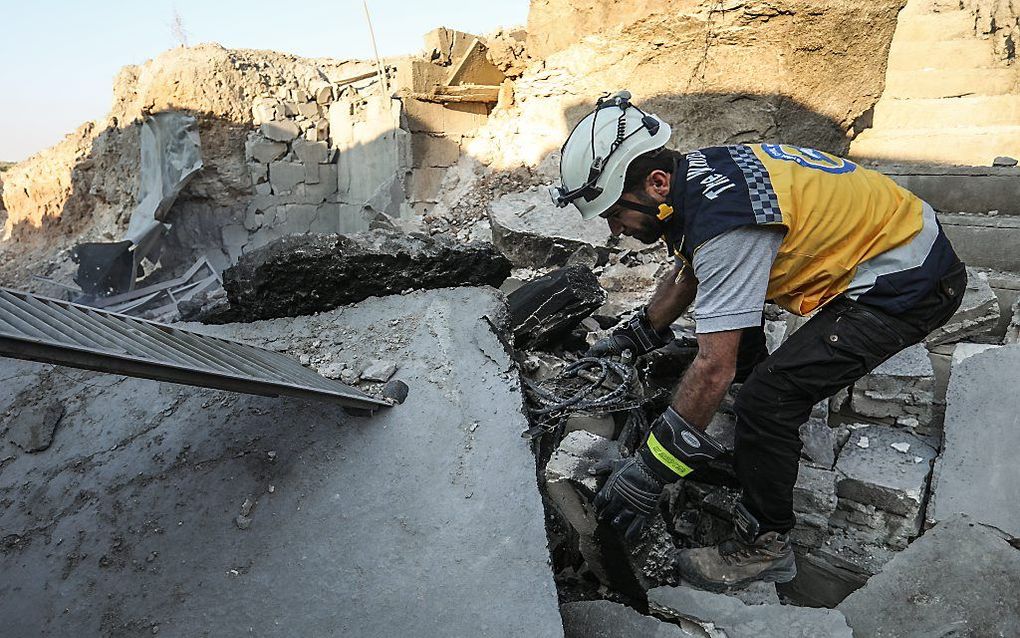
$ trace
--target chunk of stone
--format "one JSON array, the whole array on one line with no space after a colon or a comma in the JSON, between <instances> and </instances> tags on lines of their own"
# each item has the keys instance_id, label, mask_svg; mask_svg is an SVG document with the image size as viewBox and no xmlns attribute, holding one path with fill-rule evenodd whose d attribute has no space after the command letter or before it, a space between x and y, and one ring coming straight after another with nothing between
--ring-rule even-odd
<instances>
[{"instance_id":1,"label":"chunk of stone","mask_svg":"<svg viewBox=\"0 0 1020 638\"><path fill-rule=\"evenodd\" d=\"M836 488L837 482L837 476L834 471L813 466L802 462L799 468L797 480L794 487L793 496L794 508L799 523L807 522L818 528L823 528L827 527L828 517L836 510L837 500Z\"/></svg>"},{"instance_id":2,"label":"chunk of stone","mask_svg":"<svg viewBox=\"0 0 1020 638\"><path fill-rule=\"evenodd\" d=\"M65 412L64 406L59 401L49 401L44 403L32 405L20 408L9 419L7 437L16 445L25 451L30 453L43 451L50 447L54 437L55 431Z\"/></svg>"},{"instance_id":3,"label":"chunk of stone","mask_svg":"<svg viewBox=\"0 0 1020 638\"><path fill-rule=\"evenodd\" d=\"M300 162L276 161L269 164L269 181L272 187L273 192L278 195L290 193L299 184L305 180L305 167Z\"/></svg>"},{"instance_id":4,"label":"chunk of stone","mask_svg":"<svg viewBox=\"0 0 1020 638\"><path fill-rule=\"evenodd\" d=\"M852 638L853 634L842 613L829 609L817 609L778 604L748 605L734 597L704 591L688 587L661 587L648 591L649 608L670 619L686 619L714 628L722 629L728 638L761 638L765 636L783 636L787 638Z\"/></svg>"},{"instance_id":5,"label":"chunk of stone","mask_svg":"<svg viewBox=\"0 0 1020 638\"><path fill-rule=\"evenodd\" d=\"M920 432L928 432L932 418L932 404L934 400L934 370L924 344L917 344L903 350L854 383L851 398L852 410L857 414L868 417L885 418L912 423L916 420Z\"/></svg>"},{"instance_id":6,"label":"chunk of stone","mask_svg":"<svg viewBox=\"0 0 1020 638\"><path fill-rule=\"evenodd\" d=\"M998 167L1012 167L1018 165L1018 159L1008 156L997 156L993 161L992 165Z\"/></svg>"},{"instance_id":7,"label":"chunk of stone","mask_svg":"<svg viewBox=\"0 0 1020 638\"><path fill-rule=\"evenodd\" d=\"M993 338L991 333L996 329L1000 319L1000 309L998 299L988 282L987 275L969 267L967 273L968 278L967 285L960 307L947 323L934 331L927 337L926 342L929 347L937 345L962 341L974 341Z\"/></svg>"},{"instance_id":8,"label":"chunk of stone","mask_svg":"<svg viewBox=\"0 0 1020 638\"><path fill-rule=\"evenodd\" d=\"M875 540L902 546L911 538L920 532L923 504L928 484L931 463L937 452L922 439L904 430L878 425L872 425L852 430L850 442L841 452L835 468L841 475L837 487L842 517L834 517L833 522L849 528L871 528ZM909 443L911 455L902 454L891 446L895 443ZM869 445L864 449L855 443L868 437ZM921 458L921 462L915 462L915 457Z\"/></svg>"},{"instance_id":9,"label":"chunk of stone","mask_svg":"<svg viewBox=\"0 0 1020 638\"><path fill-rule=\"evenodd\" d=\"M619 638L627 636L646 638L693 638L699 634L691 633L676 625L642 614L627 606L606 600L569 602L560 607L565 638Z\"/></svg>"},{"instance_id":10,"label":"chunk of stone","mask_svg":"<svg viewBox=\"0 0 1020 638\"><path fill-rule=\"evenodd\" d=\"M595 249L604 263L609 251L607 244L611 236L607 225L601 220L585 220L571 210L555 208L543 187L533 191L511 193L493 201L489 206L489 218L493 234L493 243L518 267L545 267L565 264L578 249L588 247Z\"/></svg>"},{"instance_id":11,"label":"chunk of stone","mask_svg":"<svg viewBox=\"0 0 1020 638\"><path fill-rule=\"evenodd\" d=\"M364 300L372 296L389 295L412 289L486 285L497 286L509 275L510 263L489 244L455 242L443 236L408 235L393 231L378 230L352 235L308 235L284 237L243 255L236 265L224 271L224 280L233 319L249 321L267 318L309 314Z\"/></svg>"},{"instance_id":12,"label":"chunk of stone","mask_svg":"<svg viewBox=\"0 0 1020 638\"><path fill-rule=\"evenodd\" d=\"M287 143L263 140L248 140L245 145L246 159L251 159L262 164L267 164L276 160L283 156L287 150Z\"/></svg>"},{"instance_id":13,"label":"chunk of stone","mask_svg":"<svg viewBox=\"0 0 1020 638\"><path fill-rule=\"evenodd\" d=\"M620 450L615 442L587 431L579 430L567 434L550 458L545 469L545 479L546 491L553 504L577 533L579 538L579 550L592 573L604 584L610 584L610 575L606 568L602 547L595 535L598 524L591 502L597 490L597 479L588 472L598 462L620 458Z\"/></svg>"},{"instance_id":14,"label":"chunk of stone","mask_svg":"<svg viewBox=\"0 0 1020 638\"><path fill-rule=\"evenodd\" d=\"M1020 395L1012 389L1011 383L1020 368L1020 345L1009 345L976 354L953 366L948 391L942 452L935 464L931 502L928 511L930 522L942 521L957 513L964 513L1015 536L1020 536L1020 510L1016 505L1016 496L1020 491L1020 466L1017 462L1017 452L1020 448L1020 430L1016 417L1020 410Z\"/></svg>"},{"instance_id":15,"label":"chunk of stone","mask_svg":"<svg viewBox=\"0 0 1020 638\"><path fill-rule=\"evenodd\" d=\"M516 347L523 349L539 348L553 344L569 332L605 302L606 294L593 273L583 266L574 266L555 270L544 276L522 285L507 296Z\"/></svg>"},{"instance_id":16,"label":"chunk of stone","mask_svg":"<svg viewBox=\"0 0 1020 638\"><path fill-rule=\"evenodd\" d=\"M799 434L802 444L802 456L824 467L830 468L834 465L837 446L836 433L828 424L829 405L827 399L814 406L808 420L799 427Z\"/></svg>"},{"instance_id":17,"label":"chunk of stone","mask_svg":"<svg viewBox=\"0 0 1020 638\"><path fill-rule=\"evenodd\" d=\"M393 361L378 360L370 363L361 374L361 379L370 381L381 382L385 382L389 380L396 371L396 365Z\"/></svg>"},{"instance_id":18,"label":"chunk of stone","mask_svg":"<svg viewBox=\"0 0 1020 638\"><path fill-rule=\"evenodd\" d=\"M329 150L326 142L322 141L313 142L301 139L293 141L292 147L295 154L301 162L309 164L317 164L326 162L329 155Z\"/></svg>"},{"instance_id":19,"label":"chunk of stone","mask_svg":"<svg viewBox=\"0 0 1020 638\"><path fill-rule=\"evenodd\" d=\"M285 120L281 121L276 121L266 122L260 125L260 132L268 139L279 142L287 142L296 139L301 131L297 124L291 120Z\"/></svg>"},{"instance_id":20,"label":"chunk of stone","mask_svg":"<svg viewBox=\"0 0 1020 638\"><path fill-rule=\"evenodd\" d=\"M321 114L319 105L315 102L310 102L306 103L301 103L297 105L298 114L303 117L310 119L317 119Z\"/></svg>"},{"instance_id":21,"label":"chunk of stone","mask_svg":"<svg viewBox=\"0 0 1020 638\"><path fill-rule=\"evenodd\" d=\"M904 636L1016 636L1020 631L1020 581L1015 577L1020 571L1020 551L1009 543L1008 535L971 517L958 515L946 519L898 554L862 588L848 597L838 606L857 636L896 638Z\"/></svg>"}]
</instances>

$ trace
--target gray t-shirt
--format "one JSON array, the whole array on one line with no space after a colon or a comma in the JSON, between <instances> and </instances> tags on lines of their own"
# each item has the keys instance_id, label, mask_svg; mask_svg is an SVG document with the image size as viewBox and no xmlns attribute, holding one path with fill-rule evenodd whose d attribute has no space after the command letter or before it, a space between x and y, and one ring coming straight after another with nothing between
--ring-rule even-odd
<instances>
[{"instance_id":1,"label":"gray t-shirt","mask_svg":"<svg viewBox=\"0 0 1020 638\"><path fill-rule=\"evenodd\" d=\"M770 271L785 233L783 228L759 226L744 226L726 232L708 241L695 251L693 266L698 283L694 314L697 333L708 333L760 326L768 286Z\"/></svg>"}]
</instances>

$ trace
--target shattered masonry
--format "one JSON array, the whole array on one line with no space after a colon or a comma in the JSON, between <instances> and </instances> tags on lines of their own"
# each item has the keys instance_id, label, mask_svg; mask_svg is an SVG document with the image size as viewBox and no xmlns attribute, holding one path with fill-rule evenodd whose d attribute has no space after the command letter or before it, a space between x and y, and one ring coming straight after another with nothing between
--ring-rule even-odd
<instances>
[{"instance_id":1,"label":"shattered masonry","mask_svg":"<svg viewBox=\"0 0 1020 638\"><path fill-rule=\"evenodd\" d=\"M533 1L527 26L482 36L441 28L426 33L422 52L381 61L342 61L205 45L175 49L117 75L110 115L0 174L0 284L264 347L315 373L378 398L388 381L408 383L405 403L367 418L304 399L261 397L0 359L0 586L0 620L11 635L211 635L281 626L287 635L560 636L926 636L958 626L976 635L1020 634L1016 572L1020 524L1014 512L1017 395L1009 390L1020 342L1020 167L1020 66L1014 61L1020 23L1009 3L869 0L845 6L781 0L776 6L629 3ZM545 189L558 176L559 148L579 113L606 89L626 88L671 125L678 149L777 140L842 154L887 173L930 203L970 270L962 307L946 325L818 406L798 432L804 446L795 490L797 579L716 595L675 582L669 559L678 547L714 544L730 535L735 481L726 462L668 489L647 535L626 546L593 517L594 464L632 453L696 352L691 316L676 322L676 342L618 370L576 362L589 344L643 305L672 262L667 254L552 207ZM772 307L766 309L767 346L773 351L805 321ZM708 431L732 450L736 419L727 400ZM91 265L113 291L82 276L71 254Z\"/></svg>"}]
</instances>

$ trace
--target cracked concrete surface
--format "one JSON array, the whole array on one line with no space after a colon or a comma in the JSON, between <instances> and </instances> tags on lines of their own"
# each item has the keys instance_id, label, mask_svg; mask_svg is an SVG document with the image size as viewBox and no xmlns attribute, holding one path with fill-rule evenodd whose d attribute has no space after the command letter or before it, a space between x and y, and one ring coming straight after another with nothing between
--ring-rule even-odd
<instances>
[{"instance_id":1,"label":"cracked concrete surface","mask_svg":"<svg viewBox=\"0 0 1020 638\"><path fill-rule=\"evenodd\" d=\"M356 361L383 355L400 363L397 375L412 387L406 403L370 418L349 416L330 404L283 398L256 397L7 360L0 361L0 433L9 428L13 405L59 399L67 407L49 450L29 455L3 438L0 461L0 618L5 635L201 636L262 635L327 635L562 636L532 455L520 434L526 427L515 370L487 320L503 326L504 305L492 289L460 288L382 298L315 316L193 328L279 350L319 353Z\"/></svg>"}]
</instances>

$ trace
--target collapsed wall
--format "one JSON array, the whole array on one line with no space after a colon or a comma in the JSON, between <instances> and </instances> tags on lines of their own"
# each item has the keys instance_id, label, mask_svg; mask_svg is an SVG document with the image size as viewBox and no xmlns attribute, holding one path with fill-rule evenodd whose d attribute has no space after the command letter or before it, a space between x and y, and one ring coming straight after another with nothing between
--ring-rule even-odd
<instances>
[{"instance_id":1,"label":"collapsed wall","mask_svg":"<svg viewBox=\"0 0 1020 638\"><path fill-rule=\"evenodd\" d=\"M312 232L353 232L421 215L436 202L443 170L457 161L465 138L484 121L500 96L500 85L522 55L520 36L503 32L493 35L493 52L477 37L440 28L426 36L426 53L376 63L300 58L268 51L230 50L214 45L174 49L142 65L124 68L114 84L114 106L104 122L89 122L59 144L13 167L3 201L9 211L0 252L10 267L4 271L5 283L31 288L30 270L69 280L70 265L51 260L75 242L119 240L134 204L139 177L139 128L144 117L166 111L183 111L197 118L204 168L184 190L164 220L171 225L160 265L169 270L182 270L204 255L218 271L234 263L241 254L282 236Z\"/></svg>"}]
</instances>

